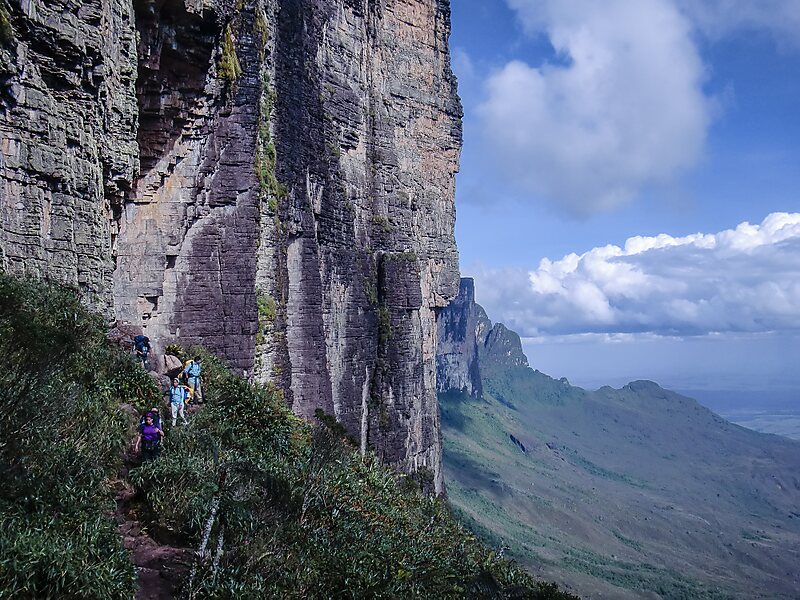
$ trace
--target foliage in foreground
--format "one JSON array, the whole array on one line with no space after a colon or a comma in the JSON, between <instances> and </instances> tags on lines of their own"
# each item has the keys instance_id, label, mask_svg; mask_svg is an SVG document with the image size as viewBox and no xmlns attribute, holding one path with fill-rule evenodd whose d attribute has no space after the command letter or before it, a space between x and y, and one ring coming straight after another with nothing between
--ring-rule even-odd
<instances>
[{"instance_id":1,"label":"foliage in foreground","mask_svg":"<svg viewBox=\"0 0 800 600\"><path fill-rule=\"evenodd\" d=\"M131 598L136 576L110 514L115 505L107 482L117 471L130 425L119 407L120 401L133 401L129 393L158 395L147 375L129 356L107 345L103 321L83 310L74 292L34 282L20 281L0 273L0 408L4 417L0 440L0 598ZM119 381L129 382L121 388Z\"/></svg>"},{"instance_id":2,"label":"foliage in foreground","mask_svg":"<svg viewBox=\"0 0 800 600\"><path fill-rule=\"evenodd\" d=\"M400 478L370 455L359 457L336 427L312 427L288 411L279 390L252 385L230 373L218 359L204 353L204 381L208 403L186 428L171 429L161 458L132 472L131 477L148 504L153 532L165 525L206 550L206 558L194 570L183 588L195 598L509 598L571 599L552 585L536 583L520 569L479 544L451 515L444 501L421 495L413 478ZM7 418L0 437L0 598L132 598L135 588L135 572L111 517L114 507L109 481L116 474L132 426L119 404L129 402L141 409L154 405L160 394L136 361L106 342L103 322L82 309L73 292L34 282L21 282L0 274L0 404Z\"/></svg>"},{"instance_id":3,"label":"foliage in foreground","mask_svg":"<svg viewBox=\"0 0 800 600\"><path fill-rule=\"evenodd\" d=\"M134 481L145 494L155 524L177 530L207 550L207 558L186 587L197 598L277 597L284 598L519 598L571 599L553 585L536 583L520 569L484 547L452 517L444 500L421 495L415 482L380 465L372 455L358 456L340 433L325 426L312 427L291 414L278 390L252 385L231 374L208 354L204 359L207 404L187 428L172 430L160 459L131 473Z\"/></svg>"}]
</instances>

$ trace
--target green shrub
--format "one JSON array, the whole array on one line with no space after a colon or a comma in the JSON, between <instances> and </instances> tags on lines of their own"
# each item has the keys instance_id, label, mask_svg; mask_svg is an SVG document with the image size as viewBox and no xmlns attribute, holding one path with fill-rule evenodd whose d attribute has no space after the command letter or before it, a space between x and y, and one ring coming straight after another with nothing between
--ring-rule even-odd
<instances>
[{"instance_id":1,"label":"green shrub","mask_svg":"<svg viewBox=\"0 0 800 600\"><path fill-rule=\"evenodd\" d=\"M111 598L131 598L133 591L134 571L113 522L100 512L68 514L37 512L16 513L5 505L0 512L0 584L0 598L78 598L104 600Z\"/></svg>"},{"instance_id":2,"label":"green shrub","mask_svg":"<svg viewBox=\"0 0 800 600\"><path fill-rule=\"evenodd\" d=\"M175 343L172 343L165 346L165 354L176 356L183 364L187 359L188 361L188 356L180 345Z\"/></svg>"},{"instance_id":3,"label":"green shrub","mask_svg":"<svg viewBox=\"0 0 800 600\"><path fill-rule=\"evenodd\" d=\"M6 46L10 46L14 39L14 32L11 24L9 15L3 1L0 5L0 45Z\"/></svg>"},{"instance_id":4,"label":"green shrub","mask_svg":"<svg viewBox=\"0 0 800 600\"><path fill-rule=\"evenodd\" d=\"M109 515L114 504L108 481L119 469L123 449L130 436L132 424L120 408L120 400L138 403L151 399L155 388L139 364L106 341L103 321L84 310L73 291L33 281L20 281L0 273L0 409L7 418L0 432L0 557L0 598L131 598L136 574ZM143 399L134 396L141 391Z\"/></svg>"},{"instance_id":5,"label":"green shrub","mask_svg":"<svg viewBox=\"0 0 800 600\"><path fill-rule=\"evenodd\" d=\"M272 386L255 386L232 374L223 362L200 348L189 348L187 354L202 357L206 404L187 427L171 430L159 459L132 470L130 477L145 501L141 513L154 529L169 528L194 545L204 542L206 553L183 586L197 598L279 597L284 598L570 598L553 587L538 584L517 567L479 544L453 517L445 501L418 493L426 477L413 485L370 455L359 456L332 422L313 427L289 411L282 393ZM73 292L34 282L20 282L0 274L0 406L9 416L0 436L0 598L132 598L136 574L110 516L114 506L109 482L119 470L123 450L135 423L120 410L120 400L146 406L159 393L137 363L105 341L103 322L83 311Z\"/></svg>"},{"instance_id":6,"label":"green shrub","mask_svg":"<svg viewBox=\"0 0 800 600\"><path fill-rule=\"evenodd\" d=\"M536 583L518 568L479 544L452 516L445 501L419 494L419 483L403 484L410 478L400 477L370 454L362 456L354 452L350 441L339 425L319 410L320 426L312 427L291 413L278 389L251 385L229 373L219 361L203 357L207 403L188 428L170 434L160 459L135 470L130 476L146 498L154 524L184 532L191 543L200 545L207 531L207 559L200 562L189 584L196 598L280 597L285 598L465 598L570 598L561 592Z\"/></svg>"},{"instance_id":7,"label":"green shrub","mask_svg":"<svg viewBox=\"0 0 800 600\"><path fill-rule=\"evenodd\" d=\"M242 75L242 68L236 52L231 25L229 23L225 28L223 35L218 63L218 72L221 77L229 82L234 82Z\"/></svg>"}]
</instances>

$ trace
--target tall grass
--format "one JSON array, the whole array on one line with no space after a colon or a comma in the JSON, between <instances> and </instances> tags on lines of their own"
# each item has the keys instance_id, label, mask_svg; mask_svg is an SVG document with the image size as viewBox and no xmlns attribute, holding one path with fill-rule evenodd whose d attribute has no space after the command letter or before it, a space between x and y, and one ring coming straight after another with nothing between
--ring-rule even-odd
<instances>
[{"instance_id":1,"label":"tall grass","mask_svg":"<svg viewBox=\"0 0 800 600\"><path fill-rule=\"evenodd\" d=\"M3 420L0 441L0 598L131 598L136 576L111 517L114 505L108 481L117 471L130 424L118 404L158 391L132 359L107 344L102 321L84 310L72 291L30 281L19 281L0 273L0 408ZM119 381L133 382L134 390L120 389Z\"/></svg>"},{"instance_id":2,"label":"tall grass","mask_svg":"<svg viewBox=\"0 0 800 600\"><path fill-rule=\"evenodd\" d=\"M183 532L187 539L207 549L207 559L200 564L188 592L195 598L542 598L570 598L553 586L535 582L519 568L484 547L453 518L445 500L422 495L411 478L401 476L378 463L373 455L359 456L336 427L311 426L292 414L278 389L251 385L227 371L222 364L205 354L204 366L207 403L188 428L171 431L160 459L133 472L131 477L146 497L154 523Z\"/></svg>"},{"instance_id":3,"label":"tall grass","mask_svg":"<svg viewBox=\"0 0 800 600\"><path fill-rule=\"evenodd\" d=\"M279 389L253 385L232 374L219 359L197 348L188 353L203 355L206 404L187 427L170 429L160 458L133 470L130 476L145 505L144 515L152 532L164 527L205 551L182 588L184 596L195 598L504 598L557 599L571 598L551 585L540 584L484 546L452 517L446 501L420 494L418 482L380 465L373 455L359 456L335 422L313 427L290 412ZM0 437L0 598L132 598L136 574L112 519L114 505L110 482L118 471L124 446L136 427L120 408L121 402L147 409L159 400L159 391L133 358L106 343L103 321L83 310L72 291L30 281L18 281L0 274L0 405L4 420Z\"/></svg>"}]
</instances>

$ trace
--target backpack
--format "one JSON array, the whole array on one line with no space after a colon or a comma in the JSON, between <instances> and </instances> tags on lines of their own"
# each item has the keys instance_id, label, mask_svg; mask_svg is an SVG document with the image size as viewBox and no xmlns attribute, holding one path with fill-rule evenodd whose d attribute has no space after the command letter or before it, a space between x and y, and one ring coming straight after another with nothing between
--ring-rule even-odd
<instances>
[{"instance_id":1,"label":"backpack","mask_svg":"<svg viewBox=\"0 0 800 600\"><path fill-rule=\"evenodd\" d=\"M142 335L138 335L134 337L134 345L136 350L143 351L146 349L150 342L149 337Z\"/></svg>"},{"instance_id":2,"label":"backpack","mask_svg":"<svg viewBox=\"0 0 800 600\"><path fill-rule=\"evenodd\" d=\"M201 372L201 365L196 362L192 360L188 365L186 371L189 377L199 377Z\"/></svg>"}]
</instances>

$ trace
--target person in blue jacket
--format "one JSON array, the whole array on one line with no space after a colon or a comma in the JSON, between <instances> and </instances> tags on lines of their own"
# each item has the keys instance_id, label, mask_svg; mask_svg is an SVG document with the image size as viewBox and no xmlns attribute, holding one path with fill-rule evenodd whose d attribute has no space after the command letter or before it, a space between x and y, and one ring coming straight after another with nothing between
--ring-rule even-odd
<instances>
[{"instance_id":1,"label":"person in blue jacket","mask_svg":"<svg viewBox=\"0 0 800 600\"><path fill-rule=\"evenodd\" d=\"M201 359L198 355L192 360L186 362L184 370L184 375L191 392L192 401L200 405L203 401L203 396L201 384L201 374L202 370Z\"/></svg>"},{"instance_id":2,"label":"person in blue jacket","mask_svg":"<svg viewBox=\"0 0 800 600\"><path fill-rule=\"evenodd\" d=\"M172 426L175 427L177 423L177 418L179 415L182 420L183 424L187 424L188 422L185 416L184 408L188 394L188 390L180 384L179 380L175 378L169 391L169 398L171 410L172 422Z\"/></svg>"}]
</instances>

